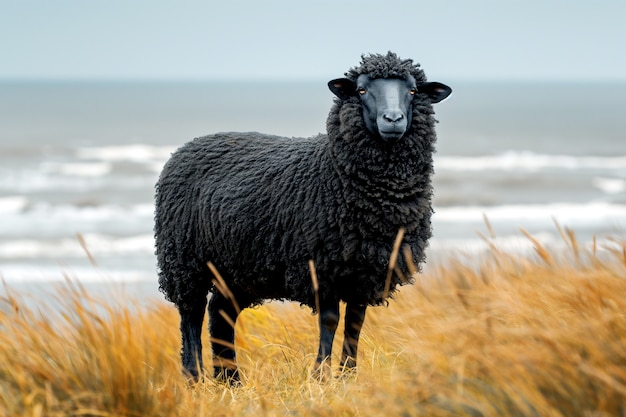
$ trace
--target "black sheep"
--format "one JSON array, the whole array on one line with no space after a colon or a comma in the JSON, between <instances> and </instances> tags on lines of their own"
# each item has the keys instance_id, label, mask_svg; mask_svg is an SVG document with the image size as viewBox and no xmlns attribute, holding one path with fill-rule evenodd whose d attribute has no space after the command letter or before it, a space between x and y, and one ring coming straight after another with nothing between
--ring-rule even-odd
<instances>
[{"instance_id":1,"label":"black sheep","mask_svg":"<svg viewBox=\"0 0 626 417\"><path fill-rule=\"evenodd\" d=\"M431 235L432 156L436 139L432 103L442 101L452 90L441 83L427 82L423 71L410 60L402 60L392 53L363 56L361 65L346 72L346 77L328 82L336 98L327 121L327 134L309 138L287 138L254 133L223 133L197 138L178 149L165 165L156 187L155 235L160 288L168 300L176 304L181 317L182 363L187 373L196 380L202 367L201 331L209 292L213 293L208 304L215 376L232 381L239 379L234 352L234 326L240 309L271 299L292 300L319 310L320 336L317 364L328 364L339 315L339 301L347 302L341 367L356 367L357 345L367 306L382 304L397 285L405 282L399 274L387 275L395 239L402 228L405 232L402 243L410 248L415 266L423 262L426 244ZM397 267L411 281L406 261L399 257ZM317 279L315 287L308 261L314 263ZM220 281L207 265L210 261L221 276Z\"/></svg>"}]
</instances>

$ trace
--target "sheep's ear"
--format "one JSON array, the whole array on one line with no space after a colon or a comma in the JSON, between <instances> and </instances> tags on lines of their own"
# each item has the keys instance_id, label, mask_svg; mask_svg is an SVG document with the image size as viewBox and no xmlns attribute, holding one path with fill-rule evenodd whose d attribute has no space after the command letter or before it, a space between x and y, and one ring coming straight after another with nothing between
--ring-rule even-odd
<instances>
[{"instance_id":1,"label":"sheep's ear","mask_svg":"<svg viewBox=\"0 0 626 417\"><path fill-rule=\"evenodd\" d=\"M446 85L438 82L424 82L426 83L419 84L417 88L419 92L427 95L432 103L437 103L445 99L452 93L452 89Z\"/></svg>"},{"instance_id":2,"label":"sheep's ear","mask_svg":"<svg viewBox=\"0 0 626 417\"><path fill-rule=\"evenodd\" d=\"M356 90L356 83L346 78L338 78L340 79L335 79L328 82L328 86L331 91L339 98L344 100L357 95Z\"/></svg>"}]
</instances>

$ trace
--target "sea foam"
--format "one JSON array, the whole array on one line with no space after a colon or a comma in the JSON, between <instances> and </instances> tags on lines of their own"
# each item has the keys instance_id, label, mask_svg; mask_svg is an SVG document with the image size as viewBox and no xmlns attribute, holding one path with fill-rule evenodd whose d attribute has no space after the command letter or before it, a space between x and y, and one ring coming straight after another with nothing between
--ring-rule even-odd
<instances>
[{"instance_id":1,"label":"sea foam","mask_svg":"<svg viewBox=\"0 0 626 417\"><path fill-rule=\"evenodd\" d=\"M626 156L581 156L540 154L531 152L508 151L503 153L492 155L468 156L435 156L435 166L437 170L466 171L538 171L548 169L562 169L566 170L587 169L616 170L626 170Z\"/></svg>"}]
</instances>

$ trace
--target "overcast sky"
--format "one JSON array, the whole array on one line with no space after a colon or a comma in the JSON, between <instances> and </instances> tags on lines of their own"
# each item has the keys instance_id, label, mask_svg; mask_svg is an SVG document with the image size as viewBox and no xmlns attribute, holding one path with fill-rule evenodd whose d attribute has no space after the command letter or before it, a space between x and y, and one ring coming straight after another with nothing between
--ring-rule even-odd
<instances>
[{"instance_id":1,"label":"overcast sky","mask_svg":"<svg viewBox=\"0 0 626 417\"><path fill-rule=\"evenodd\" d=\"M9 79L235 79L249 80L270 79L325 79L341 76L345 70L357 64L362 53L395 51L402 57L420 62L431 79L446 80L626 80L626 1L620 0L429 0L227 0L221 1L107 0L0 0L0 78Z\"/></svg>"}]
</instances>

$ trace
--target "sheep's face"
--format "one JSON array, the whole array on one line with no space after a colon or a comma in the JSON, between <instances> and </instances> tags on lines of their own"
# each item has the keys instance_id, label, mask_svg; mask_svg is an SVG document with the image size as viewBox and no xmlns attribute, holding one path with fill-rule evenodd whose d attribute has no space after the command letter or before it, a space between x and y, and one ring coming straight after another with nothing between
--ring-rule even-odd
<instances>
[{"instance_id":1,"label":"sheep's face","mask_svg":"<svg viewBox=\"0 0 626 417\"><path fill-rule=\"evenodd\" d=\"M378 133L383 140L388 141L396 140L402 137L406 131L412 112L412 100L417 91L415 79L411 77L404 79L372 79L367 75L359 75L356 84L356 91L360 98L363 109L363 119L368 130L373 133Z\"/></svg>"},{"instance_id":2,"label":"sheep's face","mask_svg":"<svg viewBox=\"0 0 626 417\"><path fill-rule=\"evenodd\" d=\"M406 132L410 124L414 99L421 94L425 94L432 104L444 99L451 93L451 89L443 84L434 82L416 83L415 79L411 76L403 78L371 78L366 74L361 74L355 82L345 78L333 80L328 83L330 89L341 99L346 100L352 97L358 97L362 105L364 122L367 129L384 140L390 142L400 139Z\"/></svg>"}]
</instances>

